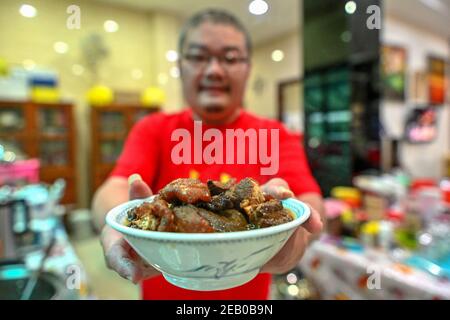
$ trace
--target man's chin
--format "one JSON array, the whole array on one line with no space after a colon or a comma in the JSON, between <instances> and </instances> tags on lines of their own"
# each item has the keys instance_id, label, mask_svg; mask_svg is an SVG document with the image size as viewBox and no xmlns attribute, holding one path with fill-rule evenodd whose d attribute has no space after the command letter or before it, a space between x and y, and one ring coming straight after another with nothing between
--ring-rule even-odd
<instances>
[{"instance_id":1,"label":"man's chin","mask_svg":"<svg viewBox=\"0 0 450 320\"><path fill-rule=\"evenodd\" d=\"M229 106L217 105L210 105L206 106L200 107L199 114L203 121L213 123L223 123L227 122L227 121L230 116L230 108Z\"/></svg>"},{"instance_id":2,"label":"man's chin","mask_svg":"<svg viewBox=\"0 0 450 320\"><path fill-rule=\"evenodd\" d=\"M203 108L204 113L211 114L222 114L226 113L226 110L227 108L221 105L211 105Z\"/></svg>"}]
</instances>

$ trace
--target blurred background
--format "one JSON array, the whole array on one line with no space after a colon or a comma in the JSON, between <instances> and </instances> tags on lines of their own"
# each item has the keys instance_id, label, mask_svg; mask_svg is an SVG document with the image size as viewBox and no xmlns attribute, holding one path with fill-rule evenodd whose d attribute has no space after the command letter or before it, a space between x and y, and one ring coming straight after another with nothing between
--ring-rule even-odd
<instances>
[{"instance_id":1,"label":"blurred background","mask_svg":"<svg viewBox=\"0 0 450 320\"><path fill-rule=\"evenodd\" d=\"M179 30L184 21L195 12L210 7L224 8L236 15L250 31L254 44L251 75L244 106L253 113L281 121L299 136L299 142L304 144L312 170L324 193L329 222L327 233L311 246L298 268L285 275L274 277L272 299L450 299L450 255L450 0L444 0L245 0L191 0L93 0L89 1L41 0L2 0L0 7L0 299L18 299L30 277L36 281L30 298L51 299L139 299L139 289L106 269L97 235L91 224L90 204L93 194L112 169L131 126L143 116L160 110L171 112L184 108L179 78L177 44ZM382 289L373 288L377 283L371 275L380 276Z\"/></svg>"}]
</instances>

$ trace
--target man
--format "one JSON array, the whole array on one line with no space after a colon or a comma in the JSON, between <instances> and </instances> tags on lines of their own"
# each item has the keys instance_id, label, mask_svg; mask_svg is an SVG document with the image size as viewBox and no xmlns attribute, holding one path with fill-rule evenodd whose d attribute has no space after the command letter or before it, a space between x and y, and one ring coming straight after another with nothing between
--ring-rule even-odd
<instances>
[{"instance_id":1,"label":"man","mask_svg":"<svg viewBox=\"0 0 450 320\"><path fill-rule=\"evenodd\" d=\"M111 175L94 195L93 208L99 225L103 226L102 241L107 265L122 276L136 283L142 282L143 299L268 299L271 275L288 272L296 266L311 238L322 230L322 200L319 189L310 172L300 142L278 122L257 117L243 110L243 99L250 70L251 41L246 31L234 17L223 11L209 10L193 16L182 30L179 41L180 59L179 63L184 95L189 107L184 111L174 114L158 113L145 118L137 124L130 133L118 162ZM199 292L182 289L169 284L159 273L140 258L119 233L104 225L104 216L112 208L130 199L148 197L176 178L198 178L205 182L209 179L224 181L231 177L240 180L246 177L252 177L260 183L264 191L280 199L294 196L310 205L312 212L310 219L296 231L279 253L263 267L260 274L248 283L233 289L211 292ZM262 175L263 162L242 164L219 161L213 163L197 160L192 164L174 160L174 151L180 141L174 140L173 133L180 129L195 137L198 124L196 120L202 121L200 129L213 129L226 135L227 130L254 130L262 140L261 130L277 130L279 141L269 147L273 153L279 149L275 174ZM255 146L248 143L223 151L228 154L244 151L248 160ZM201 140L200 145L203 149L207 143ZM196 147L186 151L190 156Z\"/></svg>"}]
</instances>

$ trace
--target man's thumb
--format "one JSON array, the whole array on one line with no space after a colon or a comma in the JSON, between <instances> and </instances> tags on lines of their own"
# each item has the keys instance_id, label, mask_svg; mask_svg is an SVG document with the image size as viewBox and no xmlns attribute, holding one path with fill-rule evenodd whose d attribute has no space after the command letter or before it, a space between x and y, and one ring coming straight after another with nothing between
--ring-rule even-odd
<instances>
[{"instance_id":1,"label":"man's thumb","mask_svg":"<svg viewBox=\"0 0 450 320\"><path fill-rule=\"evenodd\" d=\"M129 194L130 200L145 198L146 198L152 195L152 192L149 186L144 182L139 174L134 174L130 176L129 176L128 180L129 186Z\"/></svg>"}]
</instances>

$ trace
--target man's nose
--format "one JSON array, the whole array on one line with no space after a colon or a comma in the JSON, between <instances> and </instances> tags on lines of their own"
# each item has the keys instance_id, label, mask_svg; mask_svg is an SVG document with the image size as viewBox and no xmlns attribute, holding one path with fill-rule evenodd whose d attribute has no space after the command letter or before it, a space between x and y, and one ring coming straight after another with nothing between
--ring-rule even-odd
<instances>
[{"instance_id":1,"label":"man's nose","mask_svg":"<svg viewBox=\"0 0 450 320\"><path fill-rule=\"evenodd\" d=\"M211 57L211 58L206 67L205 72L207 76L212 77L220 77L225 75L225 70L217 57Z\"/></svg>"}]
</instances>

